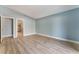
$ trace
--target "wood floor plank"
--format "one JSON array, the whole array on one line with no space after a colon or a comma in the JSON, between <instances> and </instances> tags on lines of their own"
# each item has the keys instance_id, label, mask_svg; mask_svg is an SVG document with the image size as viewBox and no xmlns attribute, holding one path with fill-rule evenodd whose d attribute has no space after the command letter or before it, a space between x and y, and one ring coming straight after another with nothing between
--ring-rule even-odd
<instances>
[{"instance_id":1,"label":"wood floor plank","mask_svg":"<svg viewBox=\"0 0 79 59\"><path fill-rule=\"evenodd\" d=\"M0 45L0 53L3 54L78 54L79 52L79 51L74 48L72 44L71 46L71 43L63 41L56 40L51 38L45 37L38 35L31 35L33 36L29 36L17 38L14 39L10 37L4 38L3 37L3 41Z\"/></svg>"}]
</instances>

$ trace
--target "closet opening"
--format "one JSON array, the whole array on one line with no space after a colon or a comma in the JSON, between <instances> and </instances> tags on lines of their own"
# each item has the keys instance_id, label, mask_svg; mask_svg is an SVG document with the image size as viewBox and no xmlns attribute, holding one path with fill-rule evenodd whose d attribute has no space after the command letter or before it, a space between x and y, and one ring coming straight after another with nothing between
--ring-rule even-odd
<instances>
[{"instance_id":1,"label":"closet opening","mask_svg":"<svg viewBox=\"0 0 79 59\"><path fill-rule=\"evenodd\" d=\"M14 33L13 28L14 30L13 25L13 20L15 19L8 17L2 17L1 20L1 38L2 36L1 42L4 38L9 37L13 38L14 34L13 31Z\"/></svg>"}]
</instances>

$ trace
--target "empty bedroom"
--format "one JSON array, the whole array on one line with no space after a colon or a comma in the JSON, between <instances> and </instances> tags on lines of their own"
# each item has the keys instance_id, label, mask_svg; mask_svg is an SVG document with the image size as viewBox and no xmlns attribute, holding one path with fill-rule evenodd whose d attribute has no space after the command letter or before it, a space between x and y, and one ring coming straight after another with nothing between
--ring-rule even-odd
<instances>
[{"instance_id":1,"label":"empty bedroom","mask_svg":"<svg viewBox=\"0 0 79 59\"><path fill-rule=\"evenodd\" d=\"M79 5L0 5L0 54L78 54L79 52Z\"/></svg>"}]
</instances>

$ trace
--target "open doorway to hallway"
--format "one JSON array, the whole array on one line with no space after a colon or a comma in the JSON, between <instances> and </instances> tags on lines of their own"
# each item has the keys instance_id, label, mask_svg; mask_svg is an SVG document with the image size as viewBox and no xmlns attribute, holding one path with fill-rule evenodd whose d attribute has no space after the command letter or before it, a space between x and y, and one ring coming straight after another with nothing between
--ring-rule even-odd
<instances>
[{"instance_id":1,"label":"open doorway to hallway","mask_svg":"<svg viewBox=\"0 0 79 59\"><path fill-rule=\"evenodd\" d=\"M23 20L18 20L17 23L17 36L19 39L23 38Z\"/></svg>"}]
</instances>

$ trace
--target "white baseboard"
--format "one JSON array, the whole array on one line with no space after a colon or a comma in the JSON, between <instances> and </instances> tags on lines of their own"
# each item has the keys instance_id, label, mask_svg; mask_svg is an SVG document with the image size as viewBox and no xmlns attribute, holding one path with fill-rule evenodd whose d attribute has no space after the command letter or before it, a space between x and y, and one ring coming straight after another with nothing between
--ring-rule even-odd
<instances>
[{"instance_id":1,"label":"white baseboard","mask_svg":"<svg viewBox=\"0 0 79 59\"><path fill-rule=\"evenodd\" d=\"M45 34L37 33L37 35L39 35L51 38L56 38L54 39L65 41L74 43L79 44L79 42L77 41L66 39L58 37L50 36Z\"/></svg>"},{"instance_id":2,"label":"white baseboard","mask_svg":"<svg viewBox=\"0 0 79 59\"><path fill-rule=\"evenodd\" d=\"M54 39L65 41L74 43L79 44L79 42L77 41L66 39L58 37L50 36L45 34L37 33L32 33L28 34L24 34L24 36L36 35L39 35L51 38L56 38ZM1 36L4 37L11 37L13 35L3 35L5 36Z\"/></svg>"},{"instance_id":3,"label":"white baseboard","mask_svg":"<svg viewBox=\"0 0 79 59\"><path fill-rule=\"evenodd\" d=\"M32 33L28 34L24 34L24 36L36 35L35 34L37 33ZM5 37L11 37L13 35L3 35L2 37L4 38ZM15 36L15 38L16 38L16 37Z\"/></svg>"},{"instance_id":4,"label":"white baseboard","mask_svg":"<svg viewBox=\"0 0 79 59\"><path fill-rule=\"evenodd\" d=\"M36 35L35 34L37 33L32 33L28 34L24 34L24 36Z\"/></svg>"},{"instance_id":5,"label":"white baseboard","mask_svg":"<svg viewBox=\"0 0 79 59\"><path fill-rule=\"evenodd\" d=\"M4 38L5 37L11 37L13 35L3 35L2 37Z\"/></svg>"}]
</instances>

